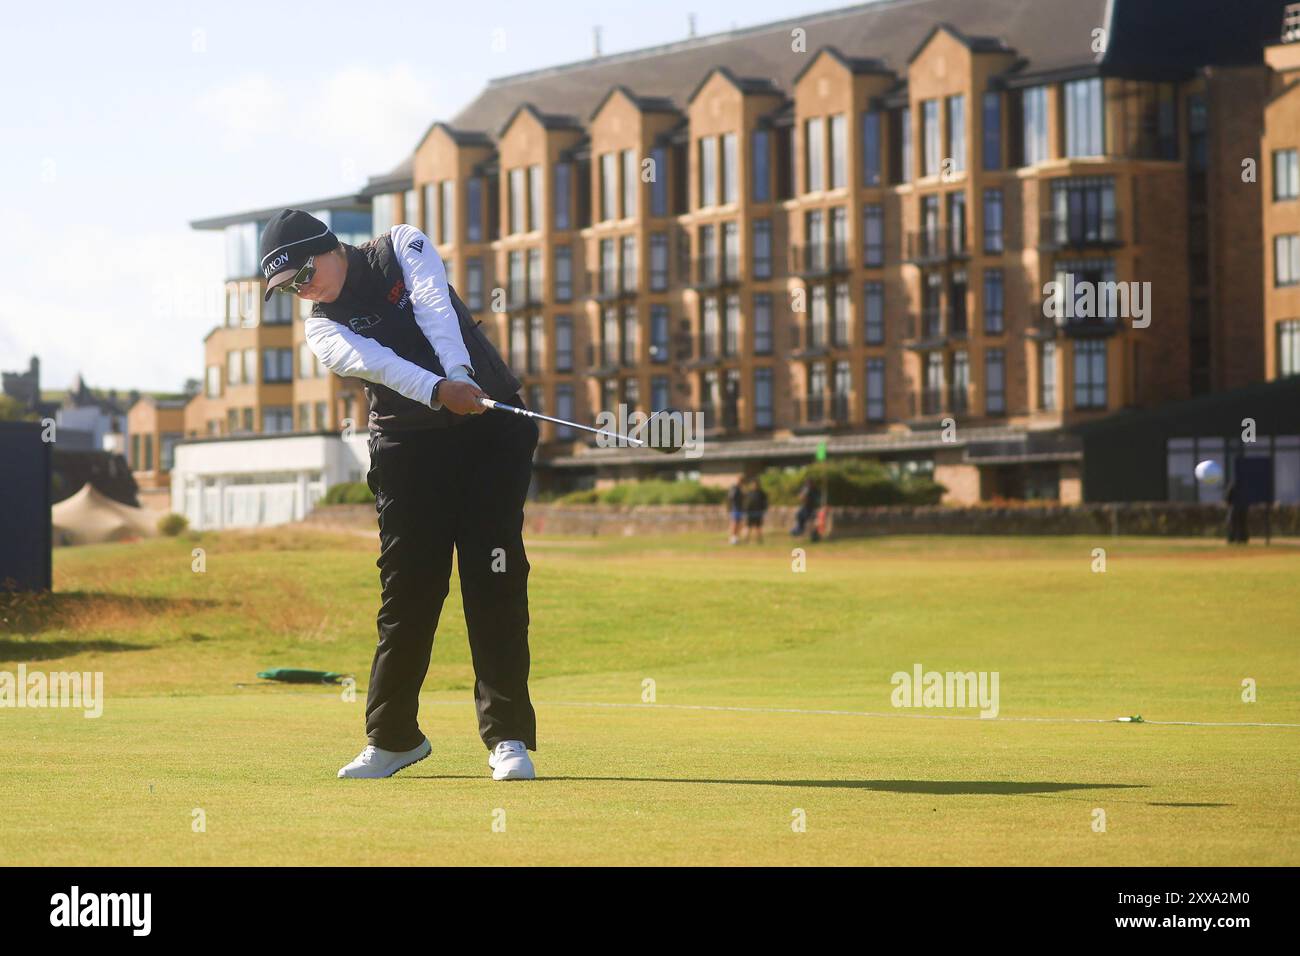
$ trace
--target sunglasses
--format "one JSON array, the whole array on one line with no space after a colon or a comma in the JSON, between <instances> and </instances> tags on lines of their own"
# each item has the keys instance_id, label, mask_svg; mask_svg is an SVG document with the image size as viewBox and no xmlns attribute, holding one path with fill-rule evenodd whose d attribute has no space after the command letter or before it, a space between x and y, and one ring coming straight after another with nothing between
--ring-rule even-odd
<instances>
[{"instance_id":1,"label":"sunglasses","mask_svg":"<svg viewBox=\"0 0 1300 956\"><path fill-rule=\"evenodd\" d=\"M296 294L313 279L315 270L314 257L310 257L294 275L291 280L275 287L277 292L289 294Z\"/></svg>"}]
</instances>

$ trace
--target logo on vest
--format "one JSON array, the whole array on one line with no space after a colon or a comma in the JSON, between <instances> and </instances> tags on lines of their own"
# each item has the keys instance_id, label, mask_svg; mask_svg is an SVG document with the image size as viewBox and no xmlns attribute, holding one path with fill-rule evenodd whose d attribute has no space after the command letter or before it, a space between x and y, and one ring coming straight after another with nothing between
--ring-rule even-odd
<instances>
[{"instance_id":1,"label":"logo on vest","mask_svg":"<svg viewBox=\"0 0 1300 956\"><path fill-rule=\"evenodd\" d=\"M402 280L398 280L390 289L386 300L400 309L404 309L408 301L409 295Z\"/></svg>"},{"instance_id":2,"label":"logo on vest","mask_svg":"<svg viewBox=\"0 0 1300 956\"><path fill-rule=\"evenodd\" d=\"M355 316L348 320L348 324L353 331L359 333L365 330L373 327L382 321L382 316L375 314L367 315Z\"/></svg>"}]
</instances>

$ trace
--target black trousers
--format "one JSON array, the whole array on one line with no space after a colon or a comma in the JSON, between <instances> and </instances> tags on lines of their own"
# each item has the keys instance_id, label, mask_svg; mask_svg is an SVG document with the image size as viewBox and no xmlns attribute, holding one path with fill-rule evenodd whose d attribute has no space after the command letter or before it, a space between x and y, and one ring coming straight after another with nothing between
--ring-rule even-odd
<instances>
[{"instance_id":1,"label":"black trousers","mask_svg":"<svg viewBox=\"0 0 1300 956\"><path fill-rule=\"evenodd\" d=\"M371 435L369 485L376 496L381 552L378 559L383 602L377 618L378 643L372 665L366 709L367 738L373 746L399 752L417 747L424 737L417 722L418 696L428 668L435 632L449 585L453 547L456 553L475 681L474 693L481 737L489 750L502 740L519 740L536 750L535 714L526 688L529 669L527 580L530 568L522 541L523 507L531 477L531 460L539 435L534 420L490 410L449 428Z\"/></svg>"}]
</instances>

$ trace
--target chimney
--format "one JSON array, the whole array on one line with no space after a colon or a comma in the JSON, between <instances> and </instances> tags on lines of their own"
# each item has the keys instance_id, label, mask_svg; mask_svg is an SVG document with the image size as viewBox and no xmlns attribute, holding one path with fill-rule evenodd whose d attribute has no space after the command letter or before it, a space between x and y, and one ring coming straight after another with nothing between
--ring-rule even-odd
<instances>
[{"instance_id":1,"label":"chimney","mask_svg":"<svg viewBox=\"0 0 1300 956\"><path fill-rule=\"evenodd\" d=\"M601 56L601 28L598 24L593 27L593 57L597 58Z\"/></svg>"},{"instance_id":2,"label":"chimney","mask_svg":"<svg viewBox=\"0 0 1300 956\"><path fill-rule=\"evenodd\" d=\"M696 14L692 12L687 14L688 24L688 37L696 37Z\"/></svg>"}]
</instances>

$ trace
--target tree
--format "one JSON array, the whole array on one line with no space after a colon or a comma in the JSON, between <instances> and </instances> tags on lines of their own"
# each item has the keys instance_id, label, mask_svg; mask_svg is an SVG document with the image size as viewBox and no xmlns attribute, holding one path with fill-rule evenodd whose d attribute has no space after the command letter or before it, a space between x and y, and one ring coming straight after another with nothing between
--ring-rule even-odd
<instances>
[{"instance_id":1,"label":"tree","mask_svg":"<svg viewBox=\"0 0 1300 956\"><path fill-rule=\"evenodd\" d=\"M15 421L36 420L35 414L30 412L22 403L8 395L0 395L0 421Z\"/></svg>"}]
</instances>

